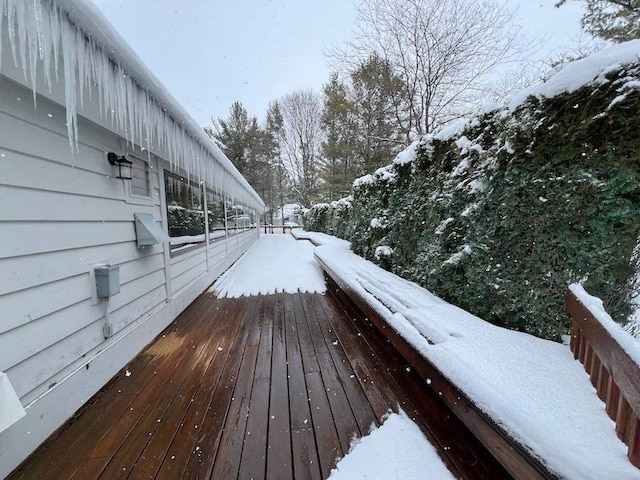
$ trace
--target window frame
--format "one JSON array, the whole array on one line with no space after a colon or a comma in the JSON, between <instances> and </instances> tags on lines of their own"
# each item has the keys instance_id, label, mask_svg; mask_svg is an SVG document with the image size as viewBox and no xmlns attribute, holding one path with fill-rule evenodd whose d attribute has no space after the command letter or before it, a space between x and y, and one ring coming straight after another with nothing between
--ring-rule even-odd
<instances>
[{"instance_id":1,"label":"window frame","mask_svg":"<svg viewBox=\"0 0 640 480\"><path fill-rule=\"evenodd\" d=\"M138 155L127 153L127 157L131 159L132 162L141 162L145 167L147 175L146 182L148 195L142 195L133 192L132 184L132 180L128 181L125 181L125 193L126 191L125 199L126 203L138 205L152 206L154 205L153 196L153 187L151 179L151 172L152 170L151 159L142 159L140 155ZM133 175L133 168L132 173Z\"/></svg>"},{"instance_id":2,"label":"window frame","mask_svg":"<svg viewBox=\"0 0 640 480\"><path fill-rule=\"evenodd\" d=\"M165 192L164 205L167 217L167 233L171 239L172 238L169 229L170 217L169 208L170 206L168 196L169 190L168 179L171 177L190 186L198 189L201 205L203 209L203 217L205 214L204 209L205 205L204 196L204 185L187 179L187 177L171 171L167 169L163 169L164 175L163 179ZM204 233L204 239L197 243L174 246L169 242L169 253L171 258L187 253L200 248L206 247L208 235L206 222L203 218Z\"/></svg>"},{"instance_id":3,"label":"window frame","mask_svg":"<svg viewBox=\"0 0 640 480\"><path fill-rule=\"evenodd\" d=\"M206 184L204 190L204 194L206 201L206 207L208 216L211 209L208 200L208 194L212 194L216 199L216 203L222 203L223 208L222 215L222 221L223 225L222 228L214 228L213 230L209 230L207 225L208 244L211 245L211 244L222 240L226 240L229 236L227 224L226 212L224 195L211 188L206 188ZM224 236L212 236L211 233L220 230L224 230Z\"/></svg>"}]
</instances>

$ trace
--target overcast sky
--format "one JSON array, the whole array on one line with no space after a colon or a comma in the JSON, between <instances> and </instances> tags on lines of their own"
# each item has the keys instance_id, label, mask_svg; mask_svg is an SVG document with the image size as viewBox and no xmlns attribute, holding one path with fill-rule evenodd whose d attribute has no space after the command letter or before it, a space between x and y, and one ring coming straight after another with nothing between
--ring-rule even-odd
<instances>
[{"instance_id":1,"label":"overcast sky","mask_svg":"<svg viewBox=\"0 0 640 480\"><path fill-rule=\"evenodd\" d=\"M93 0L142 60L200 125L209 125L211 117L226 117L233 101L240 100L253 116L264 117L268 102L294 90L311 87L319 91L330 74L323 52L326 46L348 39L355 17L354 0L180 0ZM520 22L527 33L546 40L537 55L544 58L551 52L571 44L580 34L579 21L582 9L577 2L570 2L559 10L552 5L558 0L507 0L508 4L517 9Z\"/></svg>"}]
</instances>

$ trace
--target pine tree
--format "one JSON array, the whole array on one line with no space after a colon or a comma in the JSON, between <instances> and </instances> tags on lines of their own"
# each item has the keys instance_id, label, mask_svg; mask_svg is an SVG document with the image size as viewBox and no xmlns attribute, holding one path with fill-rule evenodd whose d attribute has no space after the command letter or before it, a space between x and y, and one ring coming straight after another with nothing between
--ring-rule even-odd
<instances>
[{"instance_id":1,"label":"pine tree","mask_svg":"<svg viewBox=\"0 0 640 480\"><path fill-rule=\"evenodd\" d=\"M332 74L331 81L324 86L324 104L322 120L325 137L322 147L326 162L322 176L324 181L323 194L328 201L347 196L354 179L386 164L404 145L405 133L399 126L398 117L403 115L402 82L393 72L390 63L373 53L352 71L346 81L341 81L337 73Z\"/></svg>"},{"instance_id":2,"label":"pine tree","mask_svg":"<svg viewBox=\"0 0 640 480\"><path fill-rule=\"evenodd\" d=\"M323 155L325 162L322 174L323 182L323 195L326 200L333 200L347 195L353 181L356 176L355 169L357 162L355 107L349 99L346 85L340 81L337 74L333 74L329 83L323 87L324 101L322 119L322 124L325 136L322 146Z\"/></svg>"},{"instance_id":3,"label":"pine tree","mask_svg":"<svg viewBox=\"0 0 640 480\"><path fill-rule=\"evenodd\" d=\"M236 101L232 105L229 112L229 117L226 119L219 118L212 121L212 126L204 128L210 136L218 141L223 151L243 175L248 174L251 151L251 138L255 136L258 125L257 119L254 117L250 118L247 111L244 107L241 102Z\"/></svg>"},{"instance_id":4,"label":"pine tree","mask_svg":"<svg viewBox=\"0 0 640 480\"><path fill-rule=\"evenodd\" d=\"M213 125L204 129L208 134L217 141L225 154L269 206L273 201L273 180L272 167L270 162L272 154L267 132L261 128L256 117L250 117L241 102L236 101L232 104L228 119L219 118L213 121Z\"/></svg>"},{"instance_id":5,"label":"pine tree","mask_svg":"<svg viewBox=\"0 0 640 480\"><path fill-rule=\"evenodd\" d=\"M269 152L272 178L271 183L274 196L270 205L269 216L270 223L273 224L273 216L274 208L277 204L280 210L280 215L284 222L284 214L283 207L288 183L286 171L281 152L281 145L283 133L283 124L284 122L280 105L278 101L274 101L269 104L267 112L265 131L265 142Z\"/></svg>"},{"instance_id":6,"label":"pine tree","mask_svg":"<svg viewBox=\"0 0 640 480\"><path fill-rule=\"evenodd\" d=\"M640 38L640 0L577 0L584 4L585 8L585 12L581 21L583 29L592 35L615 42L622 42L638 38ZM555 5L559 7L566 3L568 0L562 0Z\"/></svg>"},{"instance_id":7,"label":"pine tree","mask_svg":"<svg viewBox=\"0 0 640 480\"><path fill-rule=\"evenodd\" d=\"M374 53L367 58L351 75L352 91L352 102L355 106L359 137L358 144L362 161L359 174L372 171L388 163L390 159L399 150L398 146L403 144L403 135L396 125L401 125L397 118L404 115L407 108L402 99L403 84L401 79L393 73L393 69L389 62Z\"/></svg>"}]
</instances>

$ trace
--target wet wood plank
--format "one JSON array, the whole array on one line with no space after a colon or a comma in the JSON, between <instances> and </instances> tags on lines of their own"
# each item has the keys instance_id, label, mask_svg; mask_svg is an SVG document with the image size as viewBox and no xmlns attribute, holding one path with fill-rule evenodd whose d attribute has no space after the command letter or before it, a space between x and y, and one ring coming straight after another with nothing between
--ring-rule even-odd
<instances>
[{"instance_id":1,"label":"wet wood plank","mask_svg":"<svg viewBox=\"0 0 640 480\"><path fill-rule=\"evenodd\" d=\"M306 478L316 480L321 480L320 464L316 447L309 404L309 398L303 364L301 348L298 335L299 331L293 295L286 295L284 302L284 318L288 367L289 407L291 431L291 445L293 461L293 468L294 478ZM297 315L301 315L300 309Z\"/></svg>"},{"instance_id":2,"label":"wet wood plank","mask_svg":"<svg viewBox=\"0 0 640 480\"><path fill-rule=\"evenodd\" d=\"M373 365L376 360L375 355L369 356L365 362L359 362L362 351L354 350L349 342L354 338L348 334L339 335L339 331L346 322L338 317L335 310L330 303L331 295L313 297L312 300L317 319L337 372L342 384L361 434L365 435L373 426L377 426L382 418L389 410L391 406L386 400L375 382L360 383L353 364L359 365L361 371L369 371L369 365ZM362 344L365 352L369 345ZM361 337L354 335L356 339Z\"/></svg>"},{"instance_id":3,"label":"wet wood plank","mask_svg":"<svg viewBox=\"0 0 640 480\"><path fill-rule=\"evenodd\" d=\"M287 339L285 321L284 295L280 294L277 299L277 303L274 315L273 332L273 347L271 371L271 385L269 407L269 417L267 451L267 465L266 478L274 480L289 480L293 478L293 467L289 410L289 398L287 347Z\"/></svg>"},{"instance_id":4,"label":"wet wood plank","mask_svg":"<svg viewBox=\"0 0 640 480\"><path fill-rule=\"evenodd\" d=\"M312 302L312 296L302 296L302 302L316 354L322 379L324 385L332 416L343 452L348 452L351 440L354 436L360 437L361 433L338 373L325 337L328 333L321 328L316 315L316 309L322 311L317 302ZM331 345L334 350L338 349L339 345ZM367 434L367 428L363 432ZM342 363L340 358L338 363ZM361 413L366 415L366 411ZM370 420L373 421L373 415Z\"/></svg>"},{"instance_id":5,"label":"wet wood plank","mask_svg":"<svg viewBox=\"0 0 640 480\"><path fill-rule=\"evenodd\" d=\"M242 317L242 336L240 341L233 346L232 358L224 369L222 376L214 394L207 415L201 425L194 425L191 435L197 439L189 453L189 460L181 477L190 479L209 478L215 465L215 460L222 457L218 455L226 423L235 412L235 408L238 404L235 400L236 386L247 381L241 375L241 367L244 363L247 369L250 356L255 352L260 333L256 328L259 324L256 313L260 303L256 301L249 305ZM157 478L177 478L172 476L165 469L166 474Z\"/></svg>"},{"instance_id":6,"label":"wet wood plank","mask_svg":"<svg viewBox=\"0 0 640 480\"><path fill-rule=\"evenodd\" d=\"M164 420L177 425L172 417L181 417L185 407L184 403L180 402L182 395L189 395L197 387L205 365L207 356L212 349L212 345L217 339L221 325L219 321L209 321L215 306L211 304L201 314L206 321L201 336L202 341L194 338L190 348L185 349L185 355L172 370L170 376L164 381L161 389L152 389L157 393L146 409L139 399L133 403L139 405L142 412L124 441L120 441L119 437L111 436L110 448L107 454L101 449L94 451L90 458L103 457L108 458L108 463L99 478L106 479L123 479L128 477L150 441L157 433L158 428ZM146 387L138 398L147 398L141 395L152 388ZM152 396L151 392L148 397Z\"/></svg>"},{"instance_id":7,"label":"wet wood plank","mask_svg":"<svg viewBox=\"0 0 640 480\"><path fill-rule=\"evenodd\" d=\"M323 478L328 478L331 470L335 465L337 459L343 456L343 452L336 429L332 415L328 399L325 391L325 387L319 372L311 372L306 374L307 386L309 394L310 409L313 422L313 432L315 436L319 460Z\"/></svg>"},{"instance_id":8,"label":"wet wood plank","mask_svg":"<svg viewBox=\"0 0 640 480\"><path fill-rule=\"evenodd\" d=\"M456 431L460 428L451 412L430 396L420 379L405 370L404 360L361 314L339 294L317 295L299 293L221 300L204 293L144 351L127 365L74 419L44 445L9 478L45 478L89 480L98 478L215 479L255 478L320 480L327 477L339 458L347 452L352 435L364 435L391 409L403 408L423 428L455 474L465 478L509 478L503 471L492 469L491 457Z\"/></svg>"},{"instance_id":9,"label":"wet wood plank","mask_svg":"<svg viewBox=\"0 0 640 480\"><path fill-rule=\"evenodd\" d=\"M264 310L260 316L263 322L254 375L247 415L246 430L240 463L239 478L264 478L266 469L267 444L269 415L269 403L271 383L271 366L273 342L273 325L275 313L275 302L267 302Z\"/></svg>"},{"instance_id":10,"label":"wet wood plank","mask_svg":"<svg viewBox=\"0 0 640 480\"><path fill-rule=\"evenodd\" d=\"M229 323L223 320L229 311L220 309L211 312L210 322L214 324L214 328L197 361L171 404L166 410L165 415L158 419L158 424L148 443L140 455L132 469L134 477L147 478L154 478L178 432L182 430L189 415L199 416L199 412L206 409L203 405L204 401L209 398L212 390L211 386L215 384L219 375L216 365L223 364L232 346L228 339L234 335L238 325L238 320L233 318ZM182 452L190 452L190 447L186 444L177 444L181 446Z\"/></svg>"},{"instance_id":11,"label":"wet wood plank","mask_svg":"<svg viewBox=\"0 0 640 480\"><path fill-rule=\"evenodd\" d=\"M266 303L263 298L259 298L258 313L254 319L255 325L250 330L249 339L245 348L238 375L238 380L235 384L221 438L212 474L213 479L237 478L243 444L245 440L247 422L253 383L253 377L256 367L261 334L264 324L262 320Z\"/></svg>"}]
</instances>

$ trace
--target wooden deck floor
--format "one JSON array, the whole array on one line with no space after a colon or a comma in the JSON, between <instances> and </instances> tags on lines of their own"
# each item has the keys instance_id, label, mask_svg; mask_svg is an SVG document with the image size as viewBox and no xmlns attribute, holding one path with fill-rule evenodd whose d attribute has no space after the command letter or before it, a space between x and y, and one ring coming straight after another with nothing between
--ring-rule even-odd
<instances>
[{"instance_id":1,"label":"wooden deck floor","mask_svg":"<svg viewBox=\"0 0 640 480\"><path fill-rule=\"evenodd\" d=\"M404 362L388 343L338 291L324 295L304 294L267 296L235 299L219 299L204 293L142 353L131 362L67 424L12 474L11 479L196 479L326 479L338 458L347 453L352 437L365 435L391 409L401 408L414 419L438 449L450 469L458 478L509 478L506 473L428 387Z\"/></svg>"}]
</instances>

